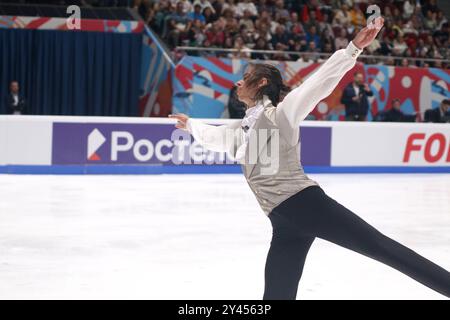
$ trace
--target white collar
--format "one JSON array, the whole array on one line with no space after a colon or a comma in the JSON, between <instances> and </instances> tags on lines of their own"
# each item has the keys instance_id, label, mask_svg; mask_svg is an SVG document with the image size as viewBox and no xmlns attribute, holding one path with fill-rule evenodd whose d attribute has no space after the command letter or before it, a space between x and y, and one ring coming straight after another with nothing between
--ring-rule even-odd
<instances>
[{"instance_id":1,"label":"white collar","mask_svg":"<svg viewBox=\"0 0 450 320\"><path fill-rule=\"evenodd\" d=\"M259 110L266 107L273 102L269 99L267 95L264 95L262 99L258 100L255 105L254 107L249 108L245 111L246 115L252 114L258 110Z\"/></svg>"},{"instance_id":2,"label":"white collar","mask_svg":"<svg viewBox=\"0 0 450 320\"><path fill-rule=\"evenodd\" d=\"M250 108L246 110L246 114L241 123L241 127L244 129L244 133L242 137L243 138L243 142L237 150L235 159L239 161L243 160L245 156L245 153L248 142L249 136L250 131L248 130L253 128L257 120L260 116L266 107L271 104L270 99L264 95L262 99L257 102L255 106Z\"/></svg>"},{"instance_id":3,"label":"white collar","mask_svg":"<svg viewBox=\"0 0 450 320\"><path fill-rule=\"evenodd\" d=\"M248 117L253 115L257 113L265 106L261 103L257 103L256 105L252 107L247 109L245 112L245 117Z\"/></svg>"}]
</instances>

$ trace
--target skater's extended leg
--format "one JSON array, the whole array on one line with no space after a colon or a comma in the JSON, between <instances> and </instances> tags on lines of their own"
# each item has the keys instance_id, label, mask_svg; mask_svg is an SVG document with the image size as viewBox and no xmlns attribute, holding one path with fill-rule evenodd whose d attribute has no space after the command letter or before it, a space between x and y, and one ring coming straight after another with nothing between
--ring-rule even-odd
<instances>
[{"instance_id":1,"label":"skater's extended leg","mask_svg":"<svg viewBox=\"0 0 450 320\"><path fill-rule=\"evenodd\" d=\"M324 239L372 258L392 267L445 296L450 297L450 273L436 264L428 260L412 250L384 235L355 214L331 198L319 187L309 187L282 203L276 208L276 212L290 223L293 228L300 229L303 234Z\"/></svg>"},{"instance_id":2,"label":"skater's extended leg","mask_svg":"<svg viewBox=\"0 0 450 320\"><path fill-rule=\"evenodd\" d=\"M317 236L377 260L396 269L428 287L450 298L450 273L436 264L428 260L412 250L381 233L362 219L346 208L325 194L320 205L329 210L325 215L326 219L322 220L323 225L319 226Z\"/></svg>"},{"instance_id":3,"label":"skater's extended leg","mask_svg":"<svg viewBox=\"0 0 450 320\"><path fill-rule=\"evenodd\" d=\"M287 230L291 228L280 227L275 224L273 230L273 235L270 248L268 253L265 270L265 284L264 299L269 300L292 300L296 299L298 285L302 274L303 268L308 251L314 240L314 237L304 236L300 235L293 230Z\"/></svg>"}]
</instances>

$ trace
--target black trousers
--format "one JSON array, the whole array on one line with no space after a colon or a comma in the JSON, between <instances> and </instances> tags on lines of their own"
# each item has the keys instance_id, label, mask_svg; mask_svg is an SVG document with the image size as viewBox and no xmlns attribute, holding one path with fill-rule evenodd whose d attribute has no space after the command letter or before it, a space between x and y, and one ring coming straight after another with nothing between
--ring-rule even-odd
<instances>
[{"instance_id":1,"label":"black trousers","mask_svg":"<svg viewBox=\"0 0 450 320\"><path fill-rule=\"evenodd\" d=\"M434 290L450 298L450 273L406 247L384 235L346 208L331 198L318 186L312 186L301 191L278 205L269 215L273 228L273 236L267 258L265 270L265 286L264 299L274 300L279 299L296 299L297 290L308 251L316 237L329 241L379 261L396 269Z\"/></svg>"}]
</instances>

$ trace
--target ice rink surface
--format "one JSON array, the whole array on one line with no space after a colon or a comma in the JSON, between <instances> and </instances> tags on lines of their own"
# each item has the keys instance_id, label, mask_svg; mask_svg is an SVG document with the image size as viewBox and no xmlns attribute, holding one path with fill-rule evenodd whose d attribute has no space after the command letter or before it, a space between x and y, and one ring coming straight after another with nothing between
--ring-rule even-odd
<instances>
[{"instance_id":1,"label":"ice rink surface","mask_svg":"<svg viewBox=\"0 0 450 320\"><path fill-rule=\"evenodd\" d=\"M85 176L55 175L0 175L0 299L262 299L264 284L264 265L271 238L271 223L259 207L243 176L238 174L217 175L89 175ZM450 174L415 174L327 175L310 175L329 195L386 234L449 270L450 266ZM375 261L317 238L310 250L298 292L297 299L441 299L445 298L396 271Z\"/></svg>"}]
</instances>

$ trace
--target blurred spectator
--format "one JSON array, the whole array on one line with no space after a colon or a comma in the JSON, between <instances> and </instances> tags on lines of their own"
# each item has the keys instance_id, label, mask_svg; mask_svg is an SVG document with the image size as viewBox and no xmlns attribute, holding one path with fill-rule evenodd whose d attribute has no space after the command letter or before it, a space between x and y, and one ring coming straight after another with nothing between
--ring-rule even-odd
<instances>
[{"instance_id":1,"label":"blurred spectator","mask_svg":"<svg viewBox=\"0 0 450 320\"><path fill-rule=\"evenodd\" d=\"M436 13L429 10L429 11L426 12L426 16L424 20L424 27L429 30L435 30L437 26Z\"/></svg>"},{"instance_id":2,"label":"blurred spectator","mask_svg":"<svg viewBox=\"0 0 450 320\"><path fill-rule=\"evenodd\" d=\"M289 11L285 8L284 4L284 0L275 0L275 6L273 11L274 15L278 15L285 18L289 17Z\"/></svg>"},{"instance_id":3,"label":"blurred spectator","mask_svg":"<svg viewBox=\"0 0 450 320\"><path fill-rule=\"evenodd\" d=\"M447 17L445 17L442 11L438 11L437 14L437 22L438 26L437 27L438 29L442 29L443 28L443 24L448 23L448 21Z\"/></svg>"},{"instance_id":4,"label":"blurred spectator","mask_svg":"<svg viewBox=\"0 0 450 320\"><path fill-rule=\"evenodd\" d=\"M159 32L160 28L159 25L156 19L156 13L154 7L149 7L145 15L145 22L148 26L154 30L158 30Z\"/></svg>"},{"instance_id":5,"label":"blurred spectator","mask_svg":"<svg viewBox=\"0 0 450 320\"><path fill-rule=\"evenodd\" d=\"M164 35L165 31L165 27L166 19L171 13L171 5L169 1L167 0L162 0L158 3L155 3L153 7L154 11L155 11L154 18L154 23L153 27L156 32L162 36ZM152 27L152 25L149 26Z\"/></svg>"},{"instance_id":6,"label":"blurred spectator","mask_svg":"<svg viewBox=\"0 0 450 320\"><path fill-rule=\"evenodd\" d=\"M415 3L414 5L414 0L405 0L403 4L403 18L405 19L409 19L412 15L414 13Z\"/></svg>"},{"instance_id":7,"label":"blurred spectator","mask_svg":"<svg viewBox=\"0 0 450 320\"><path fill-rule=\"evenodd\" d=\"M203 23L199 20L194 20L188 31L188 36L187 36L189 41L188 45L191 46L202 46L206 37L205 33L203 31L204 27Z\"/></svg>"},{"instance_id":8,"label":"blurred spectator","mask_svg":"<svg viewBox=\"0 0 450 320\"><path fill-rule=\"evenodd\" d=\"M258 26L260 27L256 27L256 33L254 36L255 40L256 40L261 37L264 39L268 42L270 42L272 38L272 36L270 32L269 33L269 28L267 24L263 23L262 23Z\"/></svg>"},{"instance_id":9,"label":"blurred spectator","mask_svg":"<svg viewBox=\"0 0 450 320\"><path fill-rule=\"evenodd\" d=\"M290 51L297 52L302 52L306 51L307 47L306 45L306 41L303 37L302 39L298 39L294 40L294 42L292 46L291 44ZM298 60L303 56L300 54L291 54L291 60L299 61Z\"/></svg>"},{"instance_id":10,"label":"blurred spectator","mask_svg":"<svg viewBox=\"0 0 450 320\"><path fill-rule=\"evenodd\" d=\"M223 4L222 13L223 15L224 13L224 11L227 10L231 11L233 17L236 16L237 8L236 1L234 0L227 0L226 3Z\"/></svg>"},{"instance_id":11,"label":"blurred spectator","mask_svg":"<svg viewBox=\"0 0 450 320\"><path fill-rule=\"evenodd\" d=\"M320 39L321 47L321 51L324 52L330 53L335 51L334 48L335 48L334 44L335 44L334 38L330 33L329 29L324 29L321 35ZM331 46L331 52L329 49ZM327 47L328 49L326 50Z\"/></svg>"},{"instance_id":12,"label":"blurred spectator","mask_svg":"<svg viewBox=\"0 0 450 320\"><path fill-rule=\"evenodd\" d=\"M425 2L422 6L422 12L424 15L429 11L433 12L433 13L438 11L438 6L437 8L436 0L426 0L428 1L423 1Z\"/></svg>"},{"instance_id":13,"label":"blurred spectator","mask_svg":"<svg viewBox=\"0 0 450 320\"><path fill-rule=\"evenodd\" d=\"M192 21L194 20L198 20L203 24L207 23L206 22L206 20L203 14L202 13L202 6L199 1L194 4L194 11L190 12L188 15L188 19Z\"/></svg>"},{"instance_id":14,"label":"blurred spectator","mask_svg":"<svg viewBox=\"0 0 450 320\"><path fill-rule=\"evenodd\" d=\"M295 12L292 12L290 18L286 23L286 29L290 31L293 34L304 34L305 32L303 26L300 22L298 16L299 15Z\"/></svg>"},{"instance_id":15,"label":"blurred spectator","mask_svg":"<svg viewBox=\"0 0 450 320\"><path fill-rule=\"evenodd\" d=\"M184 11L183 6L183 2L177 2L176 9L175 13L168 15L165 20L165 32L164 37L168 43L169 47L173 48L179 45L181 40L187 37L187 33L190 26L191 22L188 17L188 16Z\"/></svg>"},{"instance_id":16,"label":"blurred spectator","mask_svg":"<svg viewBox=\"0 0 450 320\"><path fill-rule=\"evenodd\" d=\"M341 8L336 10L335 13L332 24L335 25L340 26L351 22L351 15L349 11L348 12L348 8L347 4L342 4Z\"/></svg>"},{"instance_id":17,"label":"blurred spectator","mask_svg":"<svg viewBox=\"0 0 450 320\"><path fill-rule=\"evenodd\" d=\"M254 32L255 28L253 20L251 17L251 12L248 10L244 10L243 17L240 21L239 24L240 26L244 25L247 29L250 32Z\"/></svg>"},{"instance_id":18,"label":"blurred spectator","mask_svg":"<svg viewBox=\"0 0 450 320\"><path fill-rule=\"evenodd\" d=\"M435 31L433 35L433 38L437 45L440 46L445 46L447 43L447 47L448 49L449 33L449 23L447 22L443 24L441 29Z\"/></svg>"},{"instance_id":19,"label":"blurred spectator","mask_svg":"<svg viewBox=\"0 0 450 320\"><path fill-rule=\"evenodd\" d=\"M223 14L223 18L225 22L225 26L224 30L230 34L237 34L235 33L239 32L239 25L238 21L233 15L233 11L229 8L228 8L224 10Z\"/></svg>"},{"instance_id":20,"label":"blurred spectator","mask_svg":"<svg viewBox=\"0 0 450 320\"><path fill-rule=\"evenodd\" d=\"M335 52L335 48L334 50L332 43L330 42L328 42L324 44L323 47L322 51L323 53L327 53L331 54Z\"/></svg>"},{"instance_id":21,"label":"blurred spectator","mask_svg":"<svg viewBox=\"0 0 450 320\"><path fill-rule=\"evenodd\" d=\"M416 113L412 115L408 115L404 114L401 110L401 104L399 99L396 99L392 100L392 106L389 110L380 112L376 117L378 121L393 122L415 122L417 118L417 113Z\"/></svg>"},{"instance_id":22,"label":"blurred spectator","mask_svg":"<svg viewBox=\"0 0 450 320\"><path fill-rule=\"evenodd\" d=\"M394 41L393 44L393 52L396 56L400 56L403 55L408 48L408 46L404 39L405 38L401 35L399 33L397 37Z\"/></svg>"},{"instance_id":23,"label":"blurred spectator","mask_svg":"<svg viewBox=\"0 0 450 320\"><path fill-rule=\"evenodd\" d=\"M193 7L191 1L185 0L171 0L172 6L176 7L180 5L182 8L182 12L186 14L187 14L192 11Z\"/></svg>"},{"instance_id":24,"label":"blurred spectator","mask_svg":"<svg viewBox=\"0 0 450 320\"><path fill-rule=\"evenodd\" d=\"M410 62L407 58L403 58L401 61L401 62L400 66L403 67L411 67Z\"/></svg>"},{"instance_id":25,"label":"blurred spectator","mask_svg":"<svg viewBox=\"0 0 450 320\"><path fill-rule=\"evenodd\" d=\"M223 11L224 7L226 4L225 0L215 0L217 1L213 1L213 3L211 3L213 7L215 14L219 17L221 16Z\"/></svg>"},{"instance_id":26,"label":"blurred spectator","mask_svg":"<svg viewBox=\"0 0 450 320\"><path fill-rule=\"evenodd\" d=\"M225 38L224 44L224 48L228 49L232 49L234 46L234 42L232 37L230 36L229 36ZM229 55L228 56L229 58Z\"/></svg>"},{"instance_id":27,"label":"blurred spectator","mask_svg":"<svg viewBox=\"0 0 450 320\"><path fill-rule=\"evenodd\" d=\"M250 2L250 0L243 0L243 2L240 2L238 3L236 13L235 13L237 17L242 17L244 16L244 12L247 11L250 13L250 16L255 17L258 15L257 9L254 3Z\"/></svg>"},{"instance_id":28,"label":"blurred spectator","mask_svg":"<svg viewBox=\"0 0 450 320\"><path fill-rule=\"evenodd\" d=\"M309 17L306 23L305 24L306 28L309 30L314 26L317 33L320 29L320 24L316 17L316 13L315 11L311 11L309 14Z\"/></svg>"},{"instance_id":29,"label":"blurred spectator","mask_svg":"<svg viewBox=\"0 0 450 320\"><path fill-rule=\"evenodd\" d=\"M318 22L318 29L320 33L322 33L326 30L328 30L329 34L334 37L334 31L330 22L329 15L326 13L324 13L323 16L323 20Z\"/></svg>"},{"instance_id":30,"label":"blurred spectator","mask_svg":"<svg viewBox=\"0 0 450 320\"><path fill-rule=\"evenodd\" d=\"M276 29L276 31L271 40L272 44L274 48L278 46L280 43L279 50L284 50L288 49L289 36L288 35L285 31L285 27L283 25L279 25Z\"/></svg>"},{"instance_id":31,"label":"blurred spectator","mask_svg":"<svg viewBox=\"0 0 450 320\"><path fill-rule=\"evenodd\" d=\"M215 15L213 10L215 10L210 6L208 6L203 9L202 13L205 18L206 23L208 24L213 22L218 19L217 18Z\"/></svg>"},{"instance_id":32,"label":"blurred spectator","mask_svg":"<svg viewBox=\"0 0 450 320\"><path fill-rule=\"evenodd\" d=\"M249 48L253 48L255 44L255 42L253 36L253 32L249 31L245 25L242 25L240 28L240 36L242 37L243 41Z\"/></svg>"},{"instance_id":33,"label":"blurred spectator","mask_svg":"<svg viewBox=\"0 0 450 320\"><path fill-rule=\"evenodd\" d=\"M306 36L306 41L309 42L307 43L314 42L315 46L315 48L319 48L320 46L320 37L317 33L317 28L315 27L317 26L311 25Z\"/></svg>"},{"instance_id":34,"label":"blurred spectator","mask_svg":"<svg viewBox=\"0 0 450 320\"><path fill-rule=\"evenodd\" d=\"M307 55L309 56L307 57L315 62L316 62L320 59L320 55L318 54L319 52L319 48L317 48L315 43L314 41L310 41L308 45L308 47L307 52L312 54Z\"/></svg>"},{"instance_id":35,"label":"blurred spectator","mask_svg":"<svg viewBox=\"0 0 450 320\"><path fill-rule=\"evenodd\" d=\"M346 48L349 42L347 38L347 33L346 29L342 28L340 31L339 35L335 40L335 46L336 50Z\"/></svg>"},{"instance_id":36,"label":"blurred spectator","mask_svg":"<svg viewBox=\"0 0 450 320\"><path fill-rule=\"evenodd\" d=\"M366 24L366 20L365 17L358 4L355 3L351 11L350 12L351 23L356 26L362 26Z\"/></svg>"},{"instance_id":37,"label":"blurred spectator","mask_svg":"<svg viewBox=\"0 0 450 320\"><path fill-rule=\"evenodd\" d=\"M6 105L7 114L21 115L26 113L26 102L25 97L21 94L19 89L20 89L18 81L11 81L9 88L9 92L5 98L4 99L5 107Z\"/></svg>"},{"instance_id":38,"label":"blurred spectator","mask_svg":"<svg viewBox=\"0 0 450 320\"><path fill-rule=\"evenodd\" d=\"M200 5L201 7L201 11L203 12L206 8L210 8L212 13L214 14L216 13L214 8L210 2L211 1L205 0L195 0L193 3L194 7L196 5Z\"/></svg>"},{"instance_id":39,"label":"blurred spectator","mask_svg":"<svg viewBox=\"0 0 450 320\"><path fill-rule=\"evenodd\" d=\"M354 81L348 84L345 88L342 96L341 101L345 106L345 117L347 121L365 121L368 113L369 108L368 97L373 95L373 93L367 84L363 80L363 74L360 72L356 72L354 75Z\"/></svg>"},{"instance_id":40,"label":"blurred spectator","mask_svg":"<svg viewBox=\"0 0 450 320\"><path fill-rule=\"evenodd\" d=\"M205 35L208 40L212 46L220 47L224 47L225 38L224 25L224 21L222 20L218 20L211 24L210 28L205 32Z\"/></svg>"},{"instance_id":41,"label":"blurred spectator","mask_svg":"<svg viewBox=\"0 0 450 320\"><path fill-rule=\"evenodd\" d=\"M379 40L378 41L379 35L378 37L374 39L370 45L365 48L365 52L366 51L368 55L374 55L378 54L378 53L381 48L381 44Z\"/></svg>"},{"instance_id":42,"label":"blurred spectator","mask_svg":"<svg viewBox=\"0 0 450 320\"><path fill-rule=\"evenodd\" d=\"M279 52L274 53L271 58L273 60L281 61L285 61L290 60L290 56L286 53L283 52L285 47L283 44L279 43L277 43L274 49Z\"/></svg>"},{"instance_id":43,"label":"blurred spectator","mask_svg":"<svg viewBox=\"0 0 450 320\"><path fill-rule=\"evenodd\" d=\"M269 50L271 49L268 44L264 38L260 37L256 42L256 43L253 49L256 50ZM271 57L272 56L266 53L261 53L253 52L251 55L251 59L262 60L269 60Z\"/></svg>"},{"instance_id":44,"label":"blurred spectator","mask_svg":"<svg viewBox=\"0 0 450 320\"><path fill-rule=\"evenodd\" d=\"M229 56L229 58L238 58L242 59L242 58L246 59L250 58L251 52L250 54L250 50L245 44L242 37L239 35L237 36L236 36L234 40L234 44L233 48L238 50L238 51L230 53Z\"/></svg>"},{"instance_id":45,"label":"blurred spectator","mask_svg":"<svg viewBox=\"0 0 450 320\"><path fill-rule=\"evenodd\" d=\"M446 99L441 102L439 107L438 108L430 109L426 110L424 117L425 118L424 122L443 123L449 123L450 121L450 99Z\"/></svg>"},{"instance_id":46,"label":"blurred spectator","mask_svg":"<svg viewBox=\"0 0 450 320\"><path fill-rule=\"evenodd\" d=\"M259 0L257 6L256 4L258 12L260 13L264 11L271 12L272 14L273 8L273 7L270 3L269 5L267 0Z\"/></svg>"}]
</instances>

